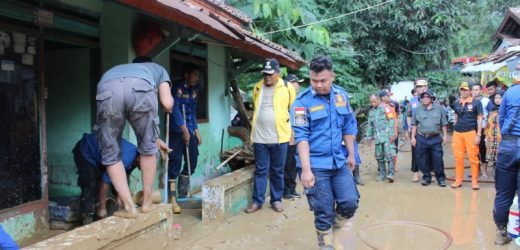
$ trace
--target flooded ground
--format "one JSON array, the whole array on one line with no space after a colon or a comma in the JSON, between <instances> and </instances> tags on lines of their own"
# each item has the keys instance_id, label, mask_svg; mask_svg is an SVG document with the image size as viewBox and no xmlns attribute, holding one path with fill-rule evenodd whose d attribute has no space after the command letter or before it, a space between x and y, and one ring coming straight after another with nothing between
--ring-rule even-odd
<instances>
[{"instance_id":1,"label":"flooded ground","mask_svg":"<svg viewBox=\"0 0 520 250\"><path fill-rule=\"evenodd\" d=\"M513 242L504 247L494 246L495 228L492 218L492 211L494 195L494 183L483 183L479 191L472 191L468 182L462 188L454 190L449 187L442 188L435 184L425 187L411 181L412 175L410 171L410 152L399 152L397 180L392 184L375 182L376 168L371 149L363 146L360 149L363 162L362 171L366 185L359 187L361 197L359 210L349 224L343 230L341 241L346 249L447 249L511 249L517 249ZM284 213L276 213L267 206L253 214L241 214L220 223L198 223L197 211L185 212L182 218L176 217L184 228L182 238L176 242L176 248L181 249L318 249L313 223L313 215L309 211L306 199L302 198L294 201L284 201L285 209ZM445 148L445 163L447 168L452 167L453 163L449 144ZM453 176L453 170L446 169L447 176ZM185 216L191 213L194 216Z\"/></svg>"}]
</instances>

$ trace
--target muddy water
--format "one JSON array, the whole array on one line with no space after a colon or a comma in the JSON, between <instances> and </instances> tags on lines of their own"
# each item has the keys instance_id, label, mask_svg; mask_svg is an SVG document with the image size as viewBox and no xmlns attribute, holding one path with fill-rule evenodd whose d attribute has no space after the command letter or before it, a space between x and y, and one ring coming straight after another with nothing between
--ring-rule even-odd
<instances>
[{"instance_id":1,"label":"muddy water","mask_svg":"<svg viewBox=\"0 0 520 250\"><path fill-rule=\"evenodd\" d=\"M392 184L375 182L375 165L370 148L361 147L361 154L363 161L362 172L366 185L358 188L361 194L360 206L356 215L341 232L341 241L346 249L446 249L517 249L513 242L504 247L494 246L495 229L492 217L492 210L494 195L494 184L482 184L480 191L472 191L467 183L460 189L454 190L449 187L441 188L435 184L425 187L410 181L412 176L409 170L410 152L399 153L397 180ZM241 214L221 223L197 223L193 218L186 221L182 239L176 242L176 249L317 249L312 213L308 209L306 198L293 201L284 201L285 209L284 213L276 213L267 206L255 214ZM445 162L448 167L453 164L449 144L445 149ZM453 170L447 170L447 176L453 176Z\"/></svg>"}]
</instances>

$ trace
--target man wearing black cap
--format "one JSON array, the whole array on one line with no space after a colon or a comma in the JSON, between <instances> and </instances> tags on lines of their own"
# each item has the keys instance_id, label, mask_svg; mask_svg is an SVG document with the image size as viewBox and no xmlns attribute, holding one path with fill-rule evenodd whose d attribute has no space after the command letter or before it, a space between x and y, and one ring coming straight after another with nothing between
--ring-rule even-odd
<instances>
[{"instance_id":1,"label":"man wearing black cap","mask_svg":"<svg viewBox=\"0 0 520 250\"><path fill-rule=\"evenodd\" d=\"M285 84L283 80L279 77L280 69L280 65L276 59L266 59L262 71L263 79L257 83L253 90L253 99L254 111L253 115L251 139L253 143L255 162L255 176L253 190L252 204L247 208L246 212L251 213L255 212L261 208L264 202L268 176L269 176L270 192L270 203L274 211L278 212L282 212L283 208L281 200L283 195L284 187L284 168L287 152L288 143L291 137L292 131L290 121L289 109L296 96L294 88L291 84Z\"/></svg>"},{"instance_id":2,"label":"man wearing black cap","mask_svg":"<svg viewBox=\"0 0 520 250\"><path fill-rule=\"evenodd\" d=\"M284 190L283 199L289 199L300 198L302 195L296 192L296 158L295 160L296 144L294 138L294 134L292 134L289 143L285 165L284 174ZM285 83L290 83L294 87L296 95L299 91L300 87L299 83L304 81L303 79L299 80L297 76L293 74L289 74L285 79Z\"/></svg>"},{"instance_id":3,"label":"man wearing black cap","mask_svg":"<svg viewBox=\"0 0 520 250\"><path fill-rule=\"evenodd\" d=\"M423 174L421 184L424 186L430 185L432 179L430 165L431 164L439 186L446 187L443 160L443 151L442 144L446 144L448 139L447 132L447 128L448 122L443 108L439 105L434 105L433 102L436 99L430 91L421 93L420 98L422 105L416 109L415 113L412 118L412 127L411 144L415 146L417 161L419 167Z\"/></svg>"}]
</instances>

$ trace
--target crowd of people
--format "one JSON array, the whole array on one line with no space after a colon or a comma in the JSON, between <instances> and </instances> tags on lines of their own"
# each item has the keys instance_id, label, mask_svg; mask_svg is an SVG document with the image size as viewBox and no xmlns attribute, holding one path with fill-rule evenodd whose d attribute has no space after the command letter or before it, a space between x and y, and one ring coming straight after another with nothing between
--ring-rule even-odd
<instances>
[{"instance_id":1,"label":"crowd of people","mask_svg":"<svg viewBox=\"0 0 520 250\"><path fill-rule=\"evenodd\" d=\"M263 79L256 84L253 91L253 128L251 138L253 142L256 166L252 202L245 212L253 213L261 209L265 201L267 182L269 178L271 208L278 213L283 211L282 199L292 199L300 197L295 188L295 176L298 175L311 210L314 214L319 246L325 249L342 249L337 232L355 213L358 206L359 196L356 184L364 185L359 174L360 160L356 140L358 128L356 118L349 102L349 96L346 90L333 84L334 76L332 60L327 56L320 55L311 60L309 73L310 87L299 94L298 78L292 74L282 81L278 62L273 59L267 59L262 69ZM486 85L487 97L483 97L483 86L477 83L461 82L458 89L459 98L449 105L447 101L439 101L430 89L427 79L418 79L415 83L411 99L399 108L399 103L391 99L391 88L383 87L380 92L369 95L370 108L365 137L369 144L374 144L374 151L378 166L376 181L395 182L398 143L400 110L403 118L402 123L412 148L411 170L413 174L412 181L428 186L435 180L440 187L447 187L442 145L448 144L448 129L453 130L452 149L455 161L455 180L450 186L454 189L462 187L464 177L464 159L466 154L470 162L471 189L476 190L480 189L479 180L488 180L488 165L496 167L497 193L494 212L498 231L495 244L505 244L511 240L505 230L508 209L511 205L517 185L514 181L517 175L519 155L515 155L520 144L520 125L516 123L520 96L518 84L513 85L506 94L505 87L492 80ZM508 138L509 142L517 140L516 150L501 150L502 144L506 145L503 138ZM512 156L500 157L507 152ZM503 125L511 129L505 131Z\"/></svg>"},{"instance_id":2,"label":"crowd of people","mask_svg":"<svg viewBox=\"0 0 520 250\"><path fill-rule=\"evenodd\" d=\"M270 193L270 206L276 212L283 212L283 199L295 199L302 196L296 190L296 178L300 179L314 218L319 247L341 249L337 233L356 212L360 200L356 184L363 184L359 172L360 159L356 141L358 125L346 90L333 83L335 76L331 57L320 54L311 60L309 67L310 87L300 93L299 78L289 74L284 80L280 76L280 65L276 59L266 59L262 69L262 78L253 88L253 111L251 137L254 149L255 167L252 200L245 212L254 213L264 206L268 182ZM170 195L173 212L180 213L176 198L185 197L189 189L190 176L197 166L198 147L202 142L195 116L198 93L198 69L190 65L185 68L181 81L172 84L165 69L145 58L138 58L134 63L116 66L105 73L100 81L96 98L98 105L97 121L93 135L84 135L73 151L80 175L78 182L83 191L82 204L85 223L107 215L102 205L95 210L93 192L99 182L99 203L105 199L108 184L112 183L124 208L118 215L126 217L135 217L137 212L128 187L127 175L139 164L143 180L143 194L140 211L146 213L153 209L151 199L152 185L156 169L156 152L169 152L169 183L164 184ZM379 92L369 96L370 109L365 139L374 144L375 157L378 164L377 181L395 182L399 130L399 113L404 110L402 123L410 139L412 150L411 169L414 181L428 187L434 178L441 187L446 187L443 158L443 144L448 144L449 109L453 110L454 117L452 146L455 162L455 181L451 184L451 188L461 188L464 176L464 158L466 153L471 165L471 189L479 190L479 179L488 179L487 164L496 166L495 176L497 189L494 215L498 230L497 244L505 244L510 240L504 230L507 219L507 213L517 187L516 176L520 143L512 143L520 134L520 124L516 123L520 100L519 88L516 83L506 93L495 81L486 85L488 97L482 97L483 87L479 84L460 83L459 98L450 107L438 101L429 89L426 78L415 81L414 96L401 107L392 98L390 88L385 87ZM171 113L169 132L170 140L168 145L158 139L158 99L166 113ZM136 133L138 145L133 145L121 138L125 120L129 121ZM92 177L102 181L92 182Z\"/></svg>"},{"instance_id":3,"label":"crowd of people","mask_svg":"<svg viewBox=\"0 0 520 250\"><path fill-rule=\"evenodd\" d=\"M453 122L452 151L455 162L455 180L450 186L455 189L462 187L464 176L464 160L466 156L470 163L470 173L466 176L471 179L471 189L480 190L479 180L489 180L488 166L495 167L495 181L496 195L493 213L497 229L497 236L495 243L499 245L507 244L511 240L506 230L509 210L515 195L519 191L520 169L520 125L516 122L520 116L520 77L514 77L512 86L508 89L496 80L486 83L487 97L483 96L483 85L476 83L461 82L458 97L450 107L446 101L439 102L432 92L428 90L428 80L418 79L412 92L413 96L406 104L405 112L407 117L403 127L409 133L412 150L411 170L413 174L412 182L420 181L423 186L430 185L434 176L439 186L446 187L446 176L444 172L443 148L448 142L448 128L450 124L451 112L453 112ZM372 108L369 113L366 139L375 142L375 157L378 163L378 181L393 182L395 178L391 159L397 152L393 144L398 134L397 121L393 103L388 100L390 93L385 87L379 94L370 95L369 100ZM421 178L419 172L423 173Z\"/></svg>"}]
</instances>

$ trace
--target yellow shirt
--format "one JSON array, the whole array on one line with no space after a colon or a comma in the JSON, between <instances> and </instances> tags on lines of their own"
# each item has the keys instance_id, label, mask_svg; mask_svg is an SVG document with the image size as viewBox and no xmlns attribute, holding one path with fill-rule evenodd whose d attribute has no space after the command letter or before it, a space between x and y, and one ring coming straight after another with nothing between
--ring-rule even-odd
<instances>
[{"instance_id":1,"label":"yellow shirt","mask_svg":"<svg viewBox=\"0 0 520 250\"><path fill-rule=\"evenodd\" d=\"M284 81L279 77L277 82L273 100L274 102L275 123L278 136L279 143L284 143L289 142L292 133L290 121L290 116L289 111L292 104L296 97L296 92L292 84L288 83L286 88ZM259 108L260 106L260 96L262 92L262 88L264 87L264 81L260 80L255 86L253 90L253 100L254 110L252 126L251 140L253 140L254 131Z\"/></svg>"}]
</instances>

